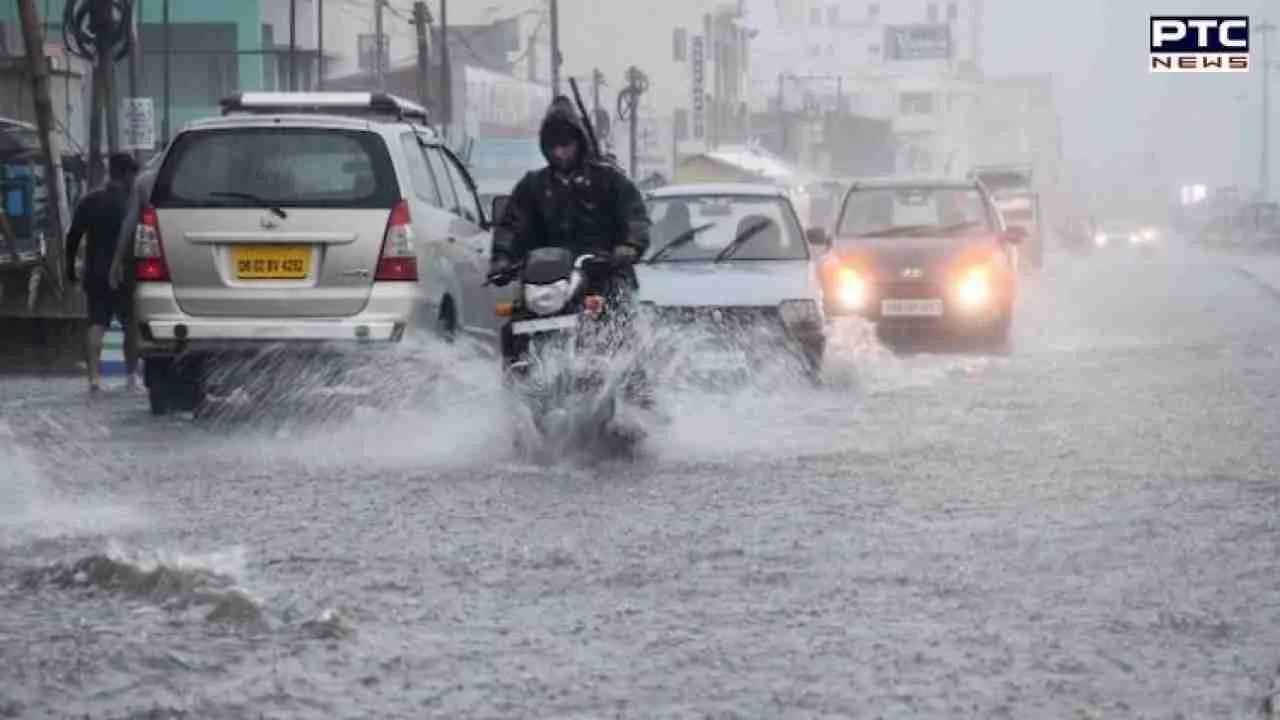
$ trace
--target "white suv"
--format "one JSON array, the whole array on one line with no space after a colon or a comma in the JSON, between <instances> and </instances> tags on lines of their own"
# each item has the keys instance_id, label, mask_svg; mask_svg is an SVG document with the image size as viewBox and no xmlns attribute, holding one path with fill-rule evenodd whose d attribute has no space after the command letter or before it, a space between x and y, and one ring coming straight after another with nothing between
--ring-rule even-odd
<instances>
[{"instance_id":1,"label":"white suv","mask_svg":"<svg viewBox=\"0 0 1280 720\"><path fill-rule=\"evenodd\" d=\"M419 284L419 259L427 243L488 238L488 227L471 178L459 160L428 125L423 107L382 93L244 93L223 101L223 116L187 124L167 147L137 229L134 247L135 315L143 341L146 380L153 414L199 406L214 371L271 347L294 353L327 355L337 345L396 343L415 325L435 325L435 318L420 319L424 296Z\"/></svg>"}]
</instances>

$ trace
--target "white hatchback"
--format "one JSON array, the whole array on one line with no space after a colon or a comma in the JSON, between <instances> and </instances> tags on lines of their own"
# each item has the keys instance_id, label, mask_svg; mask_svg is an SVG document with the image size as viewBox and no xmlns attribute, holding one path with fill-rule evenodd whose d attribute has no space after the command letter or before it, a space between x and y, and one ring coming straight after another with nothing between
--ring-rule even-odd
<instances>
[{"instance_id":1,"label":"white hatchback","mask_svg":"<svg viewBox=\"0 0 1280 720\"><path fill-rule=\"evenodd\" d=\"M825 242L822 231L805 231L785 191L765 184L688 184L663 187L647 194L648 208L653 222L651 247L638 269L641 302L663 323L694 324L710 329L712 338L742 340L757 333L777 339L800 356L813 377L821 370L826 344L823 292L815 246Z\"/></svg>"}]
</instances>

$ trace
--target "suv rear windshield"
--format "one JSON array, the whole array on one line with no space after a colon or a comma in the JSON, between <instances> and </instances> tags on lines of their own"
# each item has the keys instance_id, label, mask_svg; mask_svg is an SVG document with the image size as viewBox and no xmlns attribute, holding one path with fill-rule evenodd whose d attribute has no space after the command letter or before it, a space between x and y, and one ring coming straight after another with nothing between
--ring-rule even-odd
<instances>
[{"instance_id":1,"label":"suv rear windshield","mask_svg":"<svg viewBox=\"0 0 1280 720\"><path fill-rule=\"evenodd\" d=\"M152 202L158 207L285 207L389 208L401 197L390 156L379 134L356 130L304 128L254 127L187 131L178 137L166 157L156 181Z\"/></svg>"}]
</instances>

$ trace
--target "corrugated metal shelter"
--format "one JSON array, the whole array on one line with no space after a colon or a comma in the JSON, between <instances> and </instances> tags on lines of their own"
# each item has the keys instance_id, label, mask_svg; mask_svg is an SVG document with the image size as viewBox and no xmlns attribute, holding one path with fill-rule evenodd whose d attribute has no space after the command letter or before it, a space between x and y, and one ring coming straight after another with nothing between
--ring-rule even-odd
<instances>
[{"instance_id":1,"label":"corrugated metal shelter","mask_svg":"<svg viewBox=\"0 0 1280 720\"><path fill-rule=\"evenodd\" d=\"M682 158L677 164L674 182L679 183L710 182L731 182L764 183L787 187L800 187L814 179L810 174L761 148L743 145L722 147Z\"/></svg>"}]
</instances>

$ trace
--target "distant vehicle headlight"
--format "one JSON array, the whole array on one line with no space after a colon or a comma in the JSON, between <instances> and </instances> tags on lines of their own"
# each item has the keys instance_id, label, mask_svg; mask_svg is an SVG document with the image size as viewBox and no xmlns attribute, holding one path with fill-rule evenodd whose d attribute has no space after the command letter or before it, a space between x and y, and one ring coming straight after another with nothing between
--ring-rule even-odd
<instances>
[{"instance_id":1,"label":"distant vehicle headlight","mask_svg":"<svg viewBox=\"0 0 1280 720\"><path fill-rule=\"evenodd\" d=\"M1094 244L1099 247L1103 247L1107 245L1109 241L1109 237L1104 233L1099 233L1094 236Z\"/></svg>"}]
</instances>

